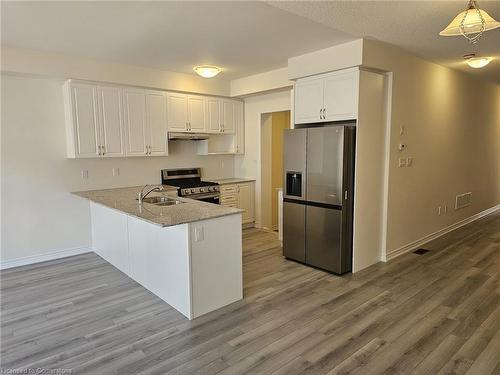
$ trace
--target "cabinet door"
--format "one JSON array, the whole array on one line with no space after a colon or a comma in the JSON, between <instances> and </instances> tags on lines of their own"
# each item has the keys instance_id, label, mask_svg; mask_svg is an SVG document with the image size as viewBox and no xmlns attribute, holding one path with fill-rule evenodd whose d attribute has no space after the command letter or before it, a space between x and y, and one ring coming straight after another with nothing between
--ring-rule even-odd
<instances>
[{"instance_id":1,"label":"cabinet door","mask_svg":"<svg viewBox=\"0 0 500 375\"><path fill-rule=\"evenodd\" d=\"M162 156L163 155L168 155L167 130L166 101L165 96L162 92L148 92L146 98L148 122L148 144L150 148L150 155Z\"/></svg>"},{"instance_id":2,"label":"cabinet door","mask_svg":"<svg viewBox=\"0 0 500 375\"><path fill-rule=\"evenodd\" d=\"M146 155L147 150L146 148L147 144L146 140L147 134L146 109L146 95L144 91L138 90L124 90L125 104L125 112L126 134L127 143L126 146L126 154L130 156L141 156Z\"/></svg>"},{"instance_id":3,"label":"cabinet door","mask_svg":"<svg viewBox=\"0 0 500 375\"><path fill-rule=\"evenodd\" d=\"M324 78L324 95L325 121L330 121L349 120L357 118L358 94L358 78L359 71L349 72L333 75L330 77Z\"/></svg>"},{"instance_id":4,"label":"cabinet door","mask_svg":"<svg viewBox=\"0 0 500 375\"><path fill-rule=\"evenodd\" d=\"M187 96L183 94L173 94L169 93L167 96L167 105L168 131L186 131L187 129L188 116L187 115Z\"/></svg>"},{"instance_id":5,"label":"cabinet door","mask_svg":"<svg viewBox=\"0 0 500 375\"><path fill-rule=\"evenodd\" d=\"M98 145L100 145L97 106L97 91L96 86L76 83L72 83L70 87L73 125L75 141L75 157L79 158L98 157L99 153Z\"/></svg>"},{"instance_id":6,"label":"cabinet door","mask_svg":"<svg viewBox=\"0 0 500 375\"><path fill-rule=\"evenodd\" d=\"M206 105L205 98L200 96L188 96L188 131L195 132L206 132Z\"/></svg>"},{"instance_id":7,"label":"cabinet door","mask_svg":"<svg viewBox=\"0 0 500 375\"><path fill-rule=\"evenodd\" d=\"M254 200L253 187L253 183L244 183L242 184L238 184L238 208L245 210L242 215L242 222L245 223L254 222Z\"/></svg>"},{"instance_id":8,"label":"cabinet door","mask_svg":"<svg viewBox=\"0 0 500 375\"><path fill-rule=\"evenodd\" d=\"M236 103L233 101L229 101L225 100L222 102L223 112L222 127L222 131L225 133L234 133L235 129L235 121L236 123L235 116L235 107Z\"/></svg>"},{"instance_id":9,"label":"cabinet door","mask_svg":"<svg viewBox=\"0 0 500 375\"><path fill-rule=\"evenodd\" d=\"M123 122L122 99L122 89L114 87L109 87L99 86L97 89L99 101L98 101L100 112L100 136L103 156L112 157L116 157L125 156L125 146L123 130L124 130Z\"/></svg>"},{"instance_id":10,"label":"cabinet door","mask_svg":"<svg viewBox=\"0 0 500 375\"><path fill-rule=\"evenodd\" d=\"M221 129L221 100L214 98L207 98L207 132L215 133L219 133Z\"/></svg>"},{"instance_id":11,"label":"cabinet door","mask_svg":"<svg viewBox=\"0 0 500 375\"><path fill-rule=\"evenodd\" d=\"M235 106L235 122L236 120L235 127L235 150L234 150L236 154L244 154L245 148L245 131L244 122L243 103L238 101Z\"/></svg>"},{"instance_id":12,"label":"cabinet door","mask_svg":"<svg viewBox=\"0 0 500 375\"><path fill-rule=\"evenodd\" d=\"M294 109L295 119L295 123L299 124L302 123L309 123L320 122L322 121L320 112L323 107L323 81L320 79L308 79L303 81L298 80L294 88L295 98L295 104Z\"/></svg>"}]
</instances>

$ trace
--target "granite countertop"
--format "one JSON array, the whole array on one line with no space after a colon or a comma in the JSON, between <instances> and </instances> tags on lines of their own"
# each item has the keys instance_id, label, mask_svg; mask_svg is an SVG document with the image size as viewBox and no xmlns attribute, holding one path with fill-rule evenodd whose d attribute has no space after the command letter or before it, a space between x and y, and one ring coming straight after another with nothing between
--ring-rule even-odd
<instances>
[{"instance_id":1,"label":"granite countertop","mask_svg":"<svg viewBox=\"0 0 500 375\"><path fill-rule=\"evenodd\" d=\"M140 206L137 200L138 194L143 187L138 185L135 187L118 188L99 190L73 192L72 194L85 198L91 201L119 211L131 216L138 218L159 226L165 227L214 218L244 212L241 209L226 207L214 204L186 198L174 197L185 203L168 206L159 206L145 202ZM158 192L153 192L148 196L168 195L169 191L177 190L177 188L170 187L163 194Z\"/></svg>"},{"instance_id":2,"label":"granite countertop","mask_svg":"<svg viewBox=\"0 0 500 375\"><path fill-rule=\"evenodd\" d=\"M215 182L221 185L232 184L243 183L248 182L252 182L256 181L253 179L243 178L239 178L236 177L232 178L212 179L207 178L202 180L207 181Z\"/></svg>"}]
</instances>

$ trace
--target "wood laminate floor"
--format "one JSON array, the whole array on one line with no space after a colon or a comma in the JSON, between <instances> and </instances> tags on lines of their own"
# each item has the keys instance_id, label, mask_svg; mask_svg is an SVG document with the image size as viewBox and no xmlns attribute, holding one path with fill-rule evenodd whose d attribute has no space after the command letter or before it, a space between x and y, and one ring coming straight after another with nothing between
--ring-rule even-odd
<instances>
[{"instance_id":1,"label":"wood laminate floor","mask_svg":"<svg viewBox=\"0 0 500 375\"><path fill-rule=\"evenodd\" d=\"M424 255L406 254L386 264L378 264L358 274L338 277L283 259L275 234L253 229L244 231L244 300L191 322L93 253L2 272L1 368L53 368L72 369L71 373L110 374L476 374L500 374L500 212L477 221L425 246L432 251Z\"/></svg>"}]
</instances>

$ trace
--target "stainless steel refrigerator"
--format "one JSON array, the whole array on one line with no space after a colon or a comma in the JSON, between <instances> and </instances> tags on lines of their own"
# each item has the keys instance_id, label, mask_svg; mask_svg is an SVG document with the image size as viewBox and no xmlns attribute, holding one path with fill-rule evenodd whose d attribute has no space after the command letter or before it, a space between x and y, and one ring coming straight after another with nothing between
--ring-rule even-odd
<instances>
[{"instance_id":1,"label":"stainless steel refrigerator","mask_svg":"<svg viewBox=\"0 0 500 375\"><path fill-rule=\"evenodd\" d=\"M355 137L355 125L301 128L286 130L284 136L284 191L283 214L283 253L287 258L335 273L340 274L352 271L352 239Z\"/></svg>"}]
</instances>

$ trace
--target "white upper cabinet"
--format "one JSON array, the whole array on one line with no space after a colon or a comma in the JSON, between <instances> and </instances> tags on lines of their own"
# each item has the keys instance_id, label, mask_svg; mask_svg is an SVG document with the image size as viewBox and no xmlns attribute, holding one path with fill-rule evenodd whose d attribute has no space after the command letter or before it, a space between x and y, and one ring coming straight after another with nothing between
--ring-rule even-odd
<instances>
[{"instance_id":1,"label":"white upper cabinet","mask_svg":"<svg viewBox=\"0 0 500 375\"><path fill-rule=\"evenodd\" d=\"M139 90L130 90L126 89L124 93L125 99L126 127L127 143L126 154L129 156L164 156L168 155L167 137L167 123L165 94L162 92Z\"/></svg>"},{"instance_id":2,"label":"white upper cabinet","mask_svg":"<svg viewBox=\"0 0 500 375\"><path fill-rule=\"evenodd\" d=\"M125 145L123 119L122 96L122 89L117 87L111 87L97 86L98 99L99 117L100 128L101 152L102 156L112 157L110 156L121 157L125 156Z\"/></svg>"},{"instance_id":3,"label":"white upper cabinet","mask_svg":"<svg viewBox=\"0 0 500 375\"><path fill-rule=\"evenodd\" d=\"M87 158L125 156L123 129L122 104L122 92L120 88L68 81L64 86L64 93L67 139L67 155L71 158Z\"/></svg>"},{"instance_id":4,"label":"white upper cabinet","mask_svg":"<svg viewBox=\"0 0 500 375\"><path fill-rule=\"evenodd\" d=\"M225 133L234 133L236 126L237 117L236 116L236 106L238 102L233 101L229 100L222 100L222 118L221 131Z\"/></svg>"},{"instance_id":5,"label":"white upper cabinet","mask_svg":"<svg viewBox=\"0 0 500 375\"><path fill-rule=\"evenodd\" d=\"M187 99L188 109L188 132L206 132L206 100L203 96L198 96L188 95Z\"/></svg>"},{"instance_id":6,"label":"white upper cabinet","mask_svg":"<svg viewBox=\"0 0 500 375\"><path fill-rule=\"evenodd\" d=\"M295 85L295 105L294 109L295 115L295 123L307 123L318 122L322 119L323 97L323 81L320 79L304 79L304 81L298 80Z\"/></svg>"},{"instance_id":7,"label":"white upper cabinet","mask_svg":"<svg viewBox=\"0 0 500 375\"><path fill-rule=\"evenodd\" d=\"M188 131L187 99L187 95L183 94L171 93L167 93L167 102L168 130L173 132L178 131Z\"/></svg>"},{"instance_id":8,"label":"white upper cabinet","mask_svg":"<svg viewBox=\"0 0 500 375\"><path fill-rule=\"evenodd\" d=\"M217 98L207 98L207 124L206 131L212 133L219 133L221 128L221 100Z\"/></svg>"},{"instance_id":9,"label":"white upper cabinet","mask_svg":"<svg viewBox=\"0 0 500 375\"><path fill-rule=\"evenodd\" d=\"M236 123L235 124L235 148L234 150L236 154L244 154L245 148L245 136L244 119L243 102L237 102L235 106L236 113L235 114Z\"/></svg>"},{"instance_id":10,"label":"white upper cabinet","mask_svg":"<svg viewBox=\"0 0 500 375\"><path fill-rule=\"evenodd\" d=\"M126 154L130 156L143 156L148 154L147 132L146 105L146 96L145 91L136 89L124 89L125 105L125 114L126 136L127 141Z\"/></svg>"},{"instance_id":11,"label":"white upper cabinet","mask_svg":"<svg viewBox=\"0 0 500 375\"><path fill-rule=\"evenodd\" d=\"M323 106L324 110L323 116L325 121L332 121L357 119L358 98L359 88L359 71L348 71L350 72L341 73L328 77L323 80L324 88L323 100L324 102Z\"/></svg>"},{"instance_id":12,"label":"white upper cabinet","mask_svg":"<svg viewBox=\"0 0 500 375\"><path fill-rule=\"evenodd\" d=\"M149 147L149 155L154 156L163 156L168 155L167 115L166 108L166 95L162 92L155 92L149 91L146 95L147 121L148 127L147 139Z\"/></svg>"},{"instance_id":13,"label":"white upper cabinet","mask_svg":"<svg viewBox=\"0 0 500 375\"><path fill-rule=\"evenodd\" d=\"M108 84L90 83L83 81L67 80L64 85L64 98L67 140L67 154L69 158L123 157L138 156L168 156L168 132L210 133L210 145L204 144L199 154L243 154L244 144L243 102L235 100L198 95L169 92Z\"/></svg>"},{"instance_id":14,"label":"white upper cabinet","mask_svg":"<svg viewBox=\"0 0 500 375\"><path fill-rule=\"evenodd\" d=\"M294 115L296 124L349 120L357 119L357 115L359 84L359 69L346 69L348 70L339 71L306 78L298 79L295 85L294 92Z\"/></svg>"}]
</instances>

